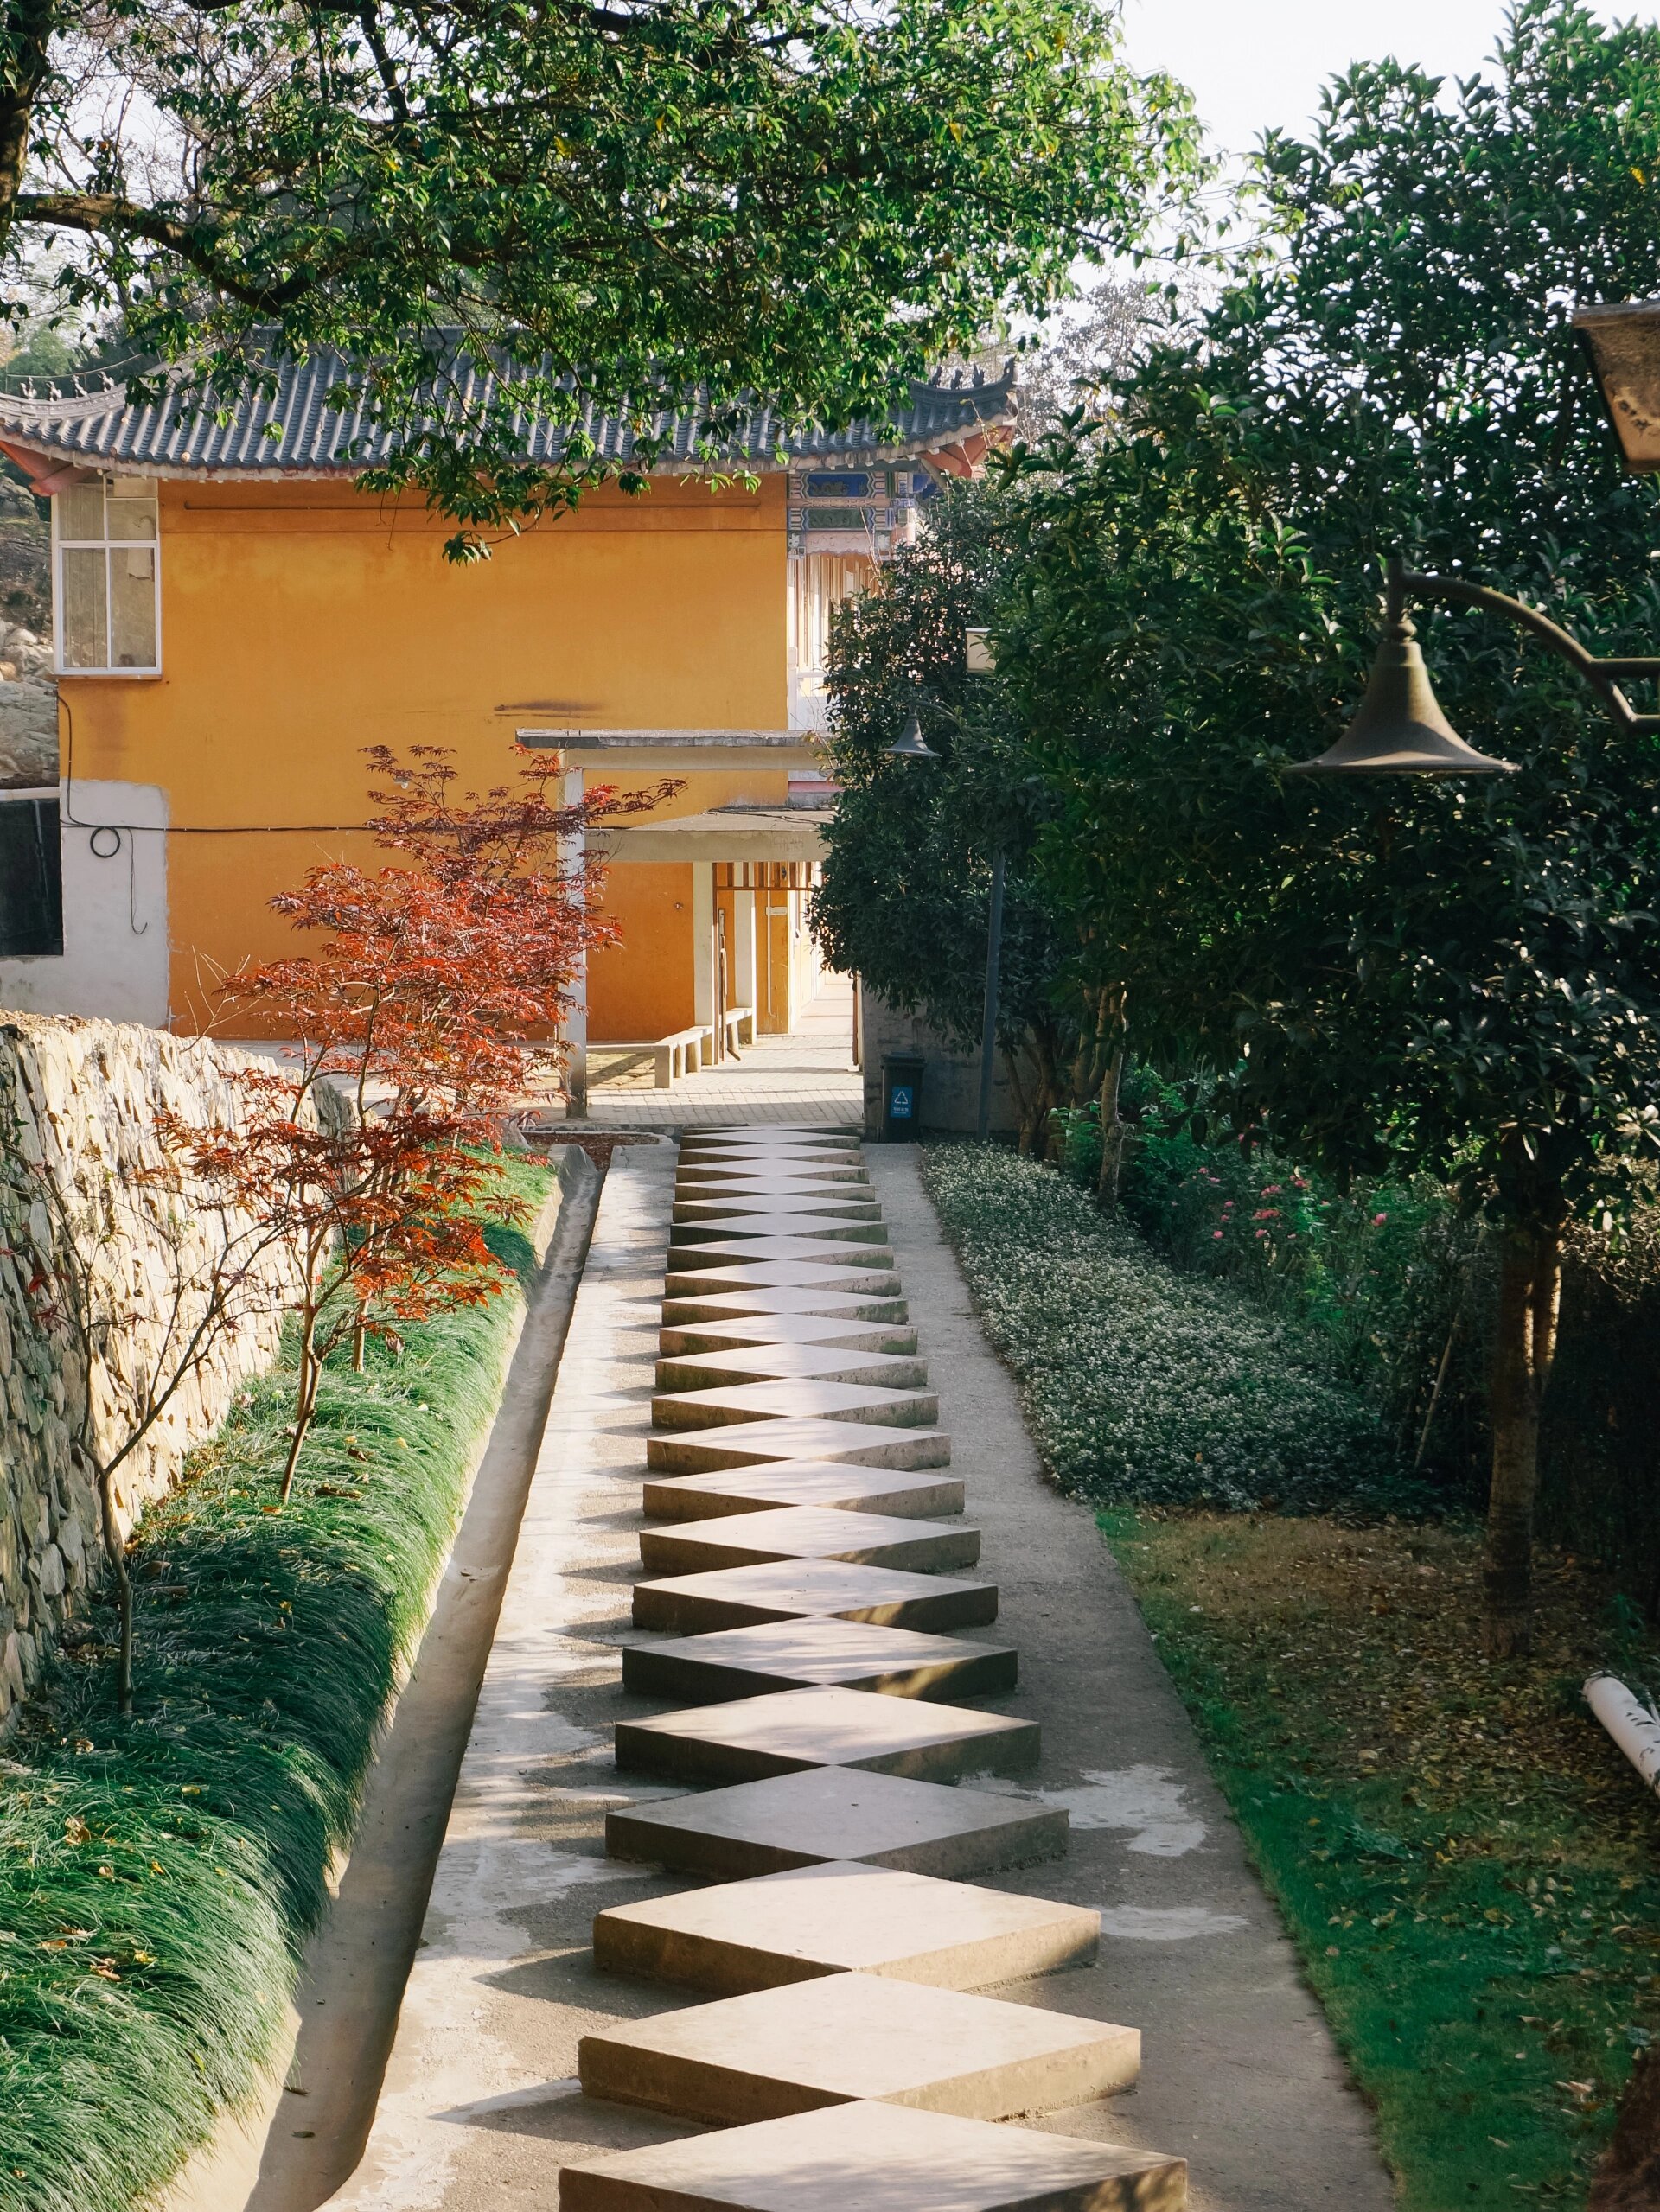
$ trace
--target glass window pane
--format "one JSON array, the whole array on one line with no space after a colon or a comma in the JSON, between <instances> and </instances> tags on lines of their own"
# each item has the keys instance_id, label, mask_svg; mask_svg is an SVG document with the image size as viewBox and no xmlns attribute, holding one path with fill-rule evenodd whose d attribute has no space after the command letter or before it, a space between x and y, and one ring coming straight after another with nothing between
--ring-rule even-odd
<instances>
[{"instance_id":1,"label":"glass window pane","mask_svg":"<svg viewBox=\"0 0 1660 2212\"><path fill-rule=\"evenodd\" d=\"M156 536L156 497L154 487L144 479L118 479L110 486L104 512L109 538L113 541L153 540Z\"/></svg>"},{"instance_id":2,"label":"glass window pane","mask_svg":"<svg viewBox=\"0 0 1660 2212\"><path fill-rule=\"evenodd\" d=\"M112 549L110 557L111 666L150 668L156 665L156 554L152 547L134 545Z\"/></svg>"},{"instance_id":3,"label":"glass window pane","mask_svg":"<svg viewBox=\"0 0 1660 2212\"><path fill-rule=\"evenodd\" d=\"M104 537L104 494L101 481L70 486L58 494L58 519L59 534L61 540L102 540Z\"/></svg>"},{"instance_id":4,"label":"glass window pane","mask_svg":"<svg viewBox=\"0 0 1660 2212\"><path fill-rule=\"evenodd\" d=\"M106 666L106 554L103 551L67 550L61 554L62 630L62 664L65 668L96 668Z\"/></svg>"},{"instance_id":5,"label":"glass window pane","mask_svg":"<svg viewBox=\"0 0 1660 2212\"><path fill-rule=\"evenodd\" d=\"M0 804L0 957L33 957L62 955L63 941L59 803L54 800L14 801Z\"/></svg>"}]
</instances>

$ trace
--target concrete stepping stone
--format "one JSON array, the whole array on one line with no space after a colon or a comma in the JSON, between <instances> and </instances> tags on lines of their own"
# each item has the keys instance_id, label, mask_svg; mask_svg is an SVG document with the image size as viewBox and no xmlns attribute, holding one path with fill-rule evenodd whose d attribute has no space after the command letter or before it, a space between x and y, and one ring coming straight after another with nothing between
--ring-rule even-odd
<instances>
[{"instance_id":1,"label":"concrete stepping stone","mask_svg":"<svg viewBox=\"0 0 1660 2212\"><path fill-rule=\"evenodd\" d=\"M666 1297L660 1311L664 1328L739 1320L770 1323L791 1316L903 1323L909 1320L907 1303L898 1295L897 1278L892 1277L892 1291L872 1292L835 1273L823 1282L753 1283L745 1271L736 1284L725 1276L713 1278L717 1286L706 1294L683 1293Z\"/></svg>"},{"instance_id":2,"label":"concrete stepping stone","mask_svg":"<svg viewBox=\"0 0 1660 2212\"><path fill-rule=\"evenodd\" d=\"M914 1355L917 1349L916 1330L910 1324L848 1315L792 1312L667 1325L660 1329L659 1352L666 1357L760 1348L825 1346L838 1350L881 1351L897 1355Z\"/></svg>"},{"instance_id":3,"label":"concrete stepping stone","mask_svg":"<svg viewBox=\"0 0 1660 2212\"><path fill-rule=\"evenodd\" d=\"M850 1181L870 1184L869 1167L861 1152L788 1151L714 1156L700 1152L681 1152L675 1171L675 1187L700 1180L746 1178L769 1182L794 1178Z\"/></svg>"},{"instance_id":4,"label":"concrete stepping stone","mask_svg":"<svg viewBox=\"0 0 1660 2212\"><path fill-rule=\"evenodd\" d=\"M852 1196L856 1199L873 1199L878 1190L858 1160L829 1166L782 1166L779 1168L681 1168L674 1181L676 1199L706 1199L727 1190L750 1190L763 1195L780 1190L812 1190L830 1196Z\"/></svg>"},{"instance_id":5,"label":"concrete stepping stone","mask_svg":"<svg viewBox=\"0 0 1660 2212\"><path fill-rule=\"evenodd\" d=\"M648 1468L653 1472L695 1474L805 1458L910 1469L938 1467L950 1463L949 1435L937 1429L820 1418L781 1418L733 1421L713 1428L672 1431L647 1437Z\"/></svg>"},{"instance_id":6,"label":"concrete stepping stone","mask_svg":"<svg viewBox=\"0 0 1660 2212\"><path fill-rule=\"evenodd\" d=\"M1052 1859L1068 1848L1065 1810L1018 1798L839 1767L814 1767L766 1780L616 1808L606 1815L606 1851L612 1858L727 1878L749 1877L829 1859L860 1860L951 1879Z\"/></svg>"},{"instance_id":7,"label":"concrete stepping stone","mask_svg":"<svg viewBox=\"0 0 1660 2212\"><path fill-rule=\"evenodd\" d=\"M634 1586L631 1617L635 1626L680 1635L695 1635L755 1624L814 1617L865 1622L932 1632L990 1624L996 1618L999 1594L994 1585L940 1575L830 1560L765 1561L714 1571L641 1581Z\"/></svg>"},{"instance_id":8,"label":"concrete stepping stone","mask_svg":"<svg viewBox=\"0 0 1660 2212\"><path fill-rule=\"evenodd\" d=\"M754 1217L767 1219L780 1215L875 1221L881 1219L881 1209L875 1197L857 1185L820 1187L792 1185L768 1189L750 1182L734 1186L700 1186L674 1199L671 1223L695 1222L711 1218L741 1220Z\"/></svg>"},{"instance_id":9,"label":"concrete stepping stone","mask_svg":"<svg viewBox=\"0 0 1660 2212\"><path fill-rule=\"evenodd\" d=\"M725 1259L706 1268L704 1247L675 1253L666 1269L664 1318L679 1317L670 1310L676 1300L726 1298L744 1291L788 1290L846 1298L902 1300L901 1284L889 1258L884 1260L873 1249L843 1248L826 1265L765 1260L730 1265ZM902 1316L906 1310L901 1301L897 1309ZM822 1304L807 1310L826 1310Z\"/></svg>"},{"instance_id":10,"label":"concrete stepping stone","mask_svg":"<svg viewBox=\"0 0 1660 2212\"><path fill-rule=\"evenodd\" d=\"M650 1403L654 1423L660 1429L702 1428L793 1417L828 1421L869 1422L891 1426L932 1426L939 1418L938 1394L925 1388L891 1388L820 1380L785 1380L654 1394Z\"/></svg>"},{"instance_id":11,"label":"concrete stepping stone","mask_svg":"<svg viewBox=\"0 0 1660 2212\"><path fill-rule=\"evenodd\" d=\"M899 1516L792 1504L760 1514L719 1516L670 1527L642 1530L639 1539L642 1565L648 1575L697 1574L766 1562L827 1560L903 1568L917 1574L949 1573L977 1564L981 1534L977 1527L915 1520Z\"/></svg>"},{"instance_id":12,"label":"concrete stepping stone","mask_svg":"<svg viewBox=\"0 0 1660 2212\"><path fill-rule=\"evenodd\" d=\"M660 1389L680 1392L766 1380L803 1380L859 1383L881 1387L916 1387L927 1384L927 1366L920 1357L817 1344L776 1344L667 1356L658 1360L655 1379Z\"/></svg>"},{"instance_id":13,"label":"concrete stepping stone","mask_svg":"<svg viewBox=\"0 0 1660 2212\"><path fill-rule=\"evenodd\" d=\"M751 1627L623 1648L622 1686L629 1692L681 1701L711 1702L750 1697L763 1692L829 1683L863 1692L960 1704L1005 1694L1016 1687L1018 1657L1011 1648L902 1629L820 1616L764 1623Z\"/></svg>"},{"instance_id":14,"label":"concrete stepping stone","mask_svg":"<svg viewBox=\"0 0 1660 2212\"><path fill-rule=\"evenodd\" d=\"M738 1783L821 1766L840 1766L942 1783L982 1773L1010 1774L1030 1769L1040 1756L1041 1731L1034 1723L956 1706L881 1697L827 1685L720 1703L616 1724L616 1755L618 1767L657 1774L708 1787Z\"/></svg>"},{"instance_id":15,"label":"concrete stepping stone","mask_svg":"<svg viewBox=\"0 0 1660 2212\"><path fill-rule=\"evenodd\" d=\"M1186 2162L1156 2153L891 2104L856 2101L654 2145L564 2168L560 2186L560 2212L1184 2212Z\"/></svg>"},{"instance_id":16,"label":"concrete stepping stone","mask_svg":"<svg viewBox=\"0 0 1660 2212\"><path fill-rule=\"evenodd\" d=\"M1098 1954L1101 1916L1094 1910L856 1862L829 1861L749 1880L704 1887L602 1911L593 1923L594 1960L599 1969L667 1980L725 1996L852 1971L955 1990L978 1990L1092 1962ZM895 1710L894 1700L865 1699L877 1711Z\"/></svg>"},{"instance_id":17,"label":"concrete stepping stone","mask_svg":"<svg viewBox=\"0 0 1660 2212\"><path fill-rule=\"evenodd\" d=\"M863 1974L841 1974L692 2006L588 2035L578 2044L578 2073L585 2093L729 2126L866 2099L989 2121L1082 2104L1132 2087L1140 2068L1138 2031L976 1995Z\"/></svg>"},{"instance_id":18,"label":"concrete stepping stone","mask_svg":"<svg viewBox=\"0 0 1660 2212\"><path fill-rule=\"evenodd\" d=\"M852 1217L827 1210L771 1208L752 1213L720 1211L694 1221L671 1223L669 1233L670 1255L686 1248L790 1240L886 1247L889 1232L880 1216Z\"/></svg>"},{"instance_id":19,"label":"concrete stepping stone","mask_svg":"<svg viewBox=\"0 0 1660 2212\"><path fill-rule=\"evenodd\" d=\"M958 1477L804 1461L782 1463L773 1469L647 1479L642 1506L648 1517L683 1520L757 1513L797 1505L918 1519L954 1515L964 1510L964 1485Z\"/></svg>"},{"instance_id":20,"label":"concrete stepping stone","mask_svg":"<svg viewBox=\"0 0 1660 2212\"><path fill-rule=\"evenodd\" d=\"M769 1264L786 1265L792 1271L787 1280L800 1280L804 1269L839 1267L891 1273L894 1265L893 1252L884 1244L858 1239L847 1240L827 1232L821 1234L788 1233L738 1236L670 1249L669 1274L691 1265L709 1272L741 1267L750 1270Z\"/></svg>"}]
</instances>

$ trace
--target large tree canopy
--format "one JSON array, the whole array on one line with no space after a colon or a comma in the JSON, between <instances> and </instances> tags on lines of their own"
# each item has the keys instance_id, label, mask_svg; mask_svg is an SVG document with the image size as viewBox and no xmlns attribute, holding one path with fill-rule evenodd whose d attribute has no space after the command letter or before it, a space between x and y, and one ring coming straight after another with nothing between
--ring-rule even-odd
<instances>
[{"instance_id":1,"label":"large tree canopy","mask_svg":"<svg viewBox=\"0 0 1660 2212\"><path fill-rule=\"evenodd\" d=\"M1518 631L1476 611L1421 618L1437 690L1456 729L1521 772L1483 783L1393 778L1314 787L1282 770L1332 742L1357 700L1376 628L1378 561L1399 547L1421 568L1462 571L1535 602L1606 653L1655 649L1654 487L1625 479L1566 320L1570 302L1660 291L1660 30L1604 27L1576 0L1523 0L1505 34L1496 80L1450 86L1393 63L1358 67L1333 88L1310 141L1270 140L1258 176L1276 248L1224 291L1194 344L1158 349L1117 396L1119 432L1024 456L1028 561L1001 654L1059 809L1045 847L1052 877L1120 965L1134 1018L1221 1071L1239 1119L1343 1171L1408 1168L1453 1181L1497 1224L1504 1261L1494 1412L1492 1629L1500 1648L1525 1635L1527 1532L1539 1399L1549 1370L1563 1222L1599 1214L1655 1155L1660 1086L1659 748L1615 730L1587 689Z\"/></svg>"},{"instance_id":2,"label":"large tree canopy","mask_svg":"<svg viewBox=\"0 0 1660 2212\"><path fill-rule=\"evenodd\" d=\"M1038 308L1065 289L1074 257L1132 246L1168 177L1191 165L1195 131L1185 96L1164 79L1136 80L1118 60L1114 15L1094 0L4 0L0 31L0 239L16 271L47 239L69 242L57 283L81 308L119 306L133 342L169 363L188 359L221 394L271 352L338 348L365 363L361 380L340 396L396 435L393 481L414 482L468 519L498 519L560 495L571 480L618 465L584 449L575 427L595 404L648 428L665 401L702 408L716 451L724 418L757 393L789 419L882 416L903 382L1007 310ZM520 469L521 410L573 425L565 468ZM506 390L466 373L481 361L508 372Z\"/></svg>"}]
</instances>

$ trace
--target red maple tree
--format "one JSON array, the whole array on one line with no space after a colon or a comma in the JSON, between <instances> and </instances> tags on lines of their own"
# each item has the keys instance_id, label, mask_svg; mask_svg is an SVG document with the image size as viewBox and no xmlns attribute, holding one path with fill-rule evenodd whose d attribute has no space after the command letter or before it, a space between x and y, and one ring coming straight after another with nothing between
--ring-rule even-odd
<instances>
[{"instance_id":1,"label":"red maple tree","mask_svg":"<svg viewBox=\"0 0 1660 2212\"><path fill-rule=\"evenodd\" d=\"M198 1176L282 1233L298 1258L297 1405L280 1498L290 1498L326 1361L351 1338L361 1366L364 1336L450 1306L482 1304L499 1291L507 1272L485 1240L488 1223L518 1219L522 1208L501 1186L503 1126L563 1074L558 1036L585 953L618 940L617 925L601 910L604 863L586 844L594 824L651 808L679 787L665 781L623 799L603 787L573 806L556 803L548 790L558 764L527 755L515 785L462 794L447 750L418 746L405 756L369 748L375 841L400 859L373 871L343 860L313 868L302 888L271 901L295 928L322 937L318 951L239 970L220 987L220 1022L253 1013L264 1031L290 1039L274 1062L240 1073L239 1125L204 1129L171 1120L163 1133Z\"/></svg>"}]
</instances>

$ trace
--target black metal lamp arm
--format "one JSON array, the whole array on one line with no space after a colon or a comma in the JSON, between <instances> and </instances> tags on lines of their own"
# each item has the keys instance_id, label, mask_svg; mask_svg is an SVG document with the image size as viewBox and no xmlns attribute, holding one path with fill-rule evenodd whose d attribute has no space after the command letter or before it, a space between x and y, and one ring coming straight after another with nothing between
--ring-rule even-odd
<instances>
[{"instance_id":1,"label":"black metal lamp arm","mask_svg":"<svg viewBox=\"0 0 1660 2212\"><path fill-rule=\"evenodd\" d=\"M1475 607L1499 615L1531 633L1577 671L1599 695L1615 725L1625 735L1660 730L1660 713L1640 713L1633 708L1618 685L1618 679L1660 680L1660 656L1599 658L1541 612L1497 590L1459 577L1408 571L1398 560L1391 560L1386 571L1389 622L1402 620L1408 599Z\"/></svg>"}]
</instances>

